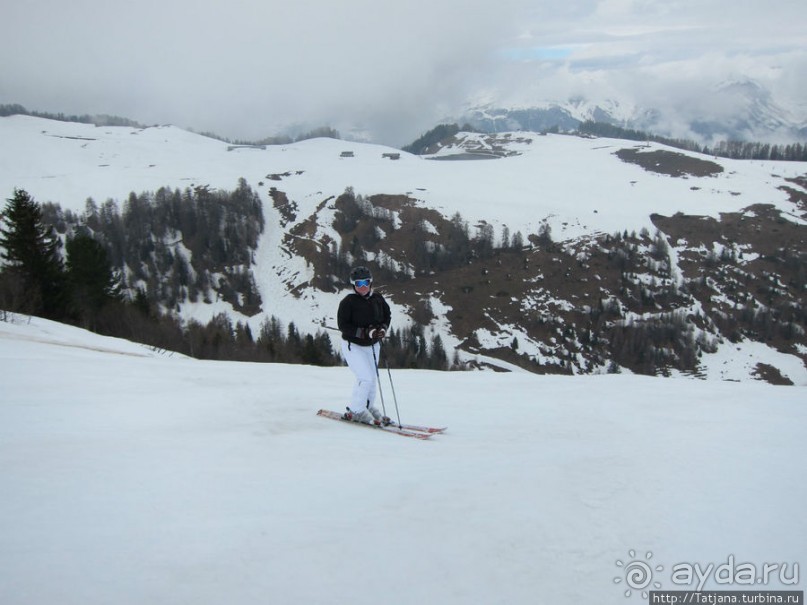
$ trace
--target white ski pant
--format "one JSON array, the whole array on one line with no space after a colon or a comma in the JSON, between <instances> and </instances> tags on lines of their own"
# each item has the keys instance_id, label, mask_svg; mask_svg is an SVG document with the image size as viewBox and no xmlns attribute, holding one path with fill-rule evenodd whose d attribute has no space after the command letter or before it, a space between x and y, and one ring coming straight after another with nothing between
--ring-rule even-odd
<instances>
[{"instance_id":1,"label":"white ski pant","mask_svg":"<svg viewBox=\"0 0 807 605\"><path fill-rule=\"evenodd\" d=\"M343 356L356 379L352 391L349 407L354 414L361 416L368 410L373 417L380 418L380 414L375 408L374 404L377 388L377 371L375 363L379 356L380 344L376 343L371 346L362 346L343 340L341 347Z\"/></svg>"}]
</instances>

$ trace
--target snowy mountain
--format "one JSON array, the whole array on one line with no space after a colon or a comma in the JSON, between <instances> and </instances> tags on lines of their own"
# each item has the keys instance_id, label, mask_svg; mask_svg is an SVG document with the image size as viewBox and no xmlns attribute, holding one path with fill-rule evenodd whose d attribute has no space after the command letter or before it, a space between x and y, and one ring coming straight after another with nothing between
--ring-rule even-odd
<instances>
[{"instance_id":1,"label":"snowy mountain","mask_svg":"<svg viewBox=\"0 0 807 605\"><path fill-rule=\"evenodd\" d=\"M703 102L703 110L699 119L691 121L693 131L704 139L712 141L722 140L757 140L765 142L789 142L804 141L807 137L807 120L796 118L793 112L779 105L768 90L752 80L745 79L723 82L712 91ZM714 108L710 112L707 107Z\"/></svg>"},{"instance_id":2,"label":"snowy mountain","mask_svg":"<svg viewBox=\"0 0 807 605\"><path fill-rule=\"evenodd\" d=\"M713 145L722 141L746 141L784 144L804 141L807 137L807 115L795 108L787 108L759 83L748 78L721 82L701 96L678 100L675 104L652 106L642 105L627 99L606 99L596 100L577 97L561 102L542 102L515 106L489 100L484 104L470 107L461 115L450 120L465 123L485 132L573 130L583 122L594 121L646 132L665 137L692 140L702 145Z\"/></svg>"},{"instance_id":3,"label":"snowy mountain","mask_svg":"<svg viewBox=\"0 0 807 605\"><path fill-rule=\"evenodd\" d=\"M565 131L573 131L583 122L591 120L626 127L641 121L645 113L654 113L649 110L642 110L636 107L616 101L593 102L577 97L561 103L555 102L544 102L533 105L513 106L500 106L493 103L470 108L454 121L469 124L480 131L492 133L524 130L534 132L554 130Z\"/></svg>"},{"instance_id":4,"label":"snowy mountain","mask_svg":"<svg viewBox=\"0 0 807 605\"><path fill-rule=\"evenodd\" d=\"M265 316L273 314L309 333L335 322L335 309L344 292L344 265L361 261L374 267L385 295L393 302L396 325L423 324L430 338L438 334L460 364L555 373L599 373L610 371L674 374L680 372L723 380L763 379L778 383L807 384L804 320L806 166L802 163L732 161L679 152L660 145L525 132L490 135L461 133L440 145L431 156L415 156L382 146L326 139L260 148L229 145L169 126L152 128L98 127L13 115L0 120L0 187L8 198L16 187L26 189L38 202L53 202L81 217L88 196L100 203L110 198L123 204L131 192L153 192L161 187L233 190L242 177L261 197L266 227L252 255L251 270L262 304L259 314L244 316L214 290L205 302L178 301L178 314L205 322L221 311L249 324L256 334Z\"/></svg>"},{"instance_id":5,"label":"snowy mountain","mask_svg":"<svg viewBox=\"0 0 807 605\"><path fill-rule=\"evenodd\" d=\"M807 452L802 432L807 420L803 388L622 376L550 377L525 373L393 371L403 421L449 426L446 433L423 442L318 418L318 407L338 407L351 385L349 369L202 361L158 354L146 347L33 318L15 318L0 325L0 601L5 605L150 605L245 603L343 604L600 603L629 605L648 602L649 590L804 591L807 484L802 480Z\"/></svg>"}]
</instances>

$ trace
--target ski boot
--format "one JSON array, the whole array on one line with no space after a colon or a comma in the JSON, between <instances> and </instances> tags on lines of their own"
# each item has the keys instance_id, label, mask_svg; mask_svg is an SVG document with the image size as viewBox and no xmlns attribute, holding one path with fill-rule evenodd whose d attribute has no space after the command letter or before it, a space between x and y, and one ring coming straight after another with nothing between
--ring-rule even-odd
<instances>
[{"instance_id":1,"label":"ski boot","mask_svg":"<svg viewBox=\"0 0 807 605\"><path fill-rule=\"evenodd\" d=\"M377 424L373 417L369 412L363 411L354 413L348 408L346 408L346 412L341 417L343 420L361 423L364 424Z\"/></svg>"}]
</instances>

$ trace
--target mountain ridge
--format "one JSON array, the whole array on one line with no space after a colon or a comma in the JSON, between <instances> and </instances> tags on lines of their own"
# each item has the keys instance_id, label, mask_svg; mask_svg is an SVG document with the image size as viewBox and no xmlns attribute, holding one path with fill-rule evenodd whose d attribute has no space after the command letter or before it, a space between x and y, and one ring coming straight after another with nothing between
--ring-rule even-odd
<instances>
[{"instance_id":1,"label":"mountain ridge","mask_svg":"<svg viewBox=\"0 0 807 605\"><path fill-rule=\"evenodd\" d=\"M771 144L783 144L806 141L807 137L807 117L795 107L787 108L763 85L747 77L720 82L699 98L688 101L680 106L665 107L639 104L625 99L589 99L578 96L562 101L522 102L514 104L488 98L484 103L470 105L456 116L446 120L466 123L485 132L500 132L517 130L538 131L554 130L573 131L586 121L601 122L624 128L645 131L662 137L691 140L701 145L712 146L722 141L761 142Z\"/></svg>"}]
</instances>

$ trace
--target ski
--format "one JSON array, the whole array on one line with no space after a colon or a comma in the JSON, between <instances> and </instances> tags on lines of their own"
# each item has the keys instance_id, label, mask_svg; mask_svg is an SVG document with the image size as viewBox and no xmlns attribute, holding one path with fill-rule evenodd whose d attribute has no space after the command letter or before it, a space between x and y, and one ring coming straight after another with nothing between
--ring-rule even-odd
<instances>
[{"instance_id":1,"label":"ski","mask_svg":"<svg viewBox=\"0 0 807 605\"><path fill-rule=\"evenodd\" d=\"M316 414L326 418L337 420L353 425L361 426L393 433L403 436L423 440L428 440L434 433L424 432L400 428L393 424L385 426L381 426L344 420L341 414L330 410L320 409Z\"/></svg>"},{"instance_id":2,"label":"ski","mask_svg":"<svg viewBox=\"0 0 807 605\"><path fill-rule=\"evenodd\" d=\"M440 427L442 428L424 426L405 424L398 425L394 423L396 427L397 426L403 429L431 434L439 434L445 432L447 429L447 427Z\"/></svg>"},{"instance_id":3,"label":"ski","mask_svg":"<svg viewBox=\"0 0 807 605\"><path fill-rule=\"evenodd\" d=\"M392 425L405 430L434 434L444 433L448 427L433 427L409 424L398 424L392 421ZM335 412L332 412L328 410L321 410L321 412L327 412L329 416L334 415L338 415L341 420L341 416ZM320 415L325 415L324 413Z\"/></svg>"}]
</instances>

